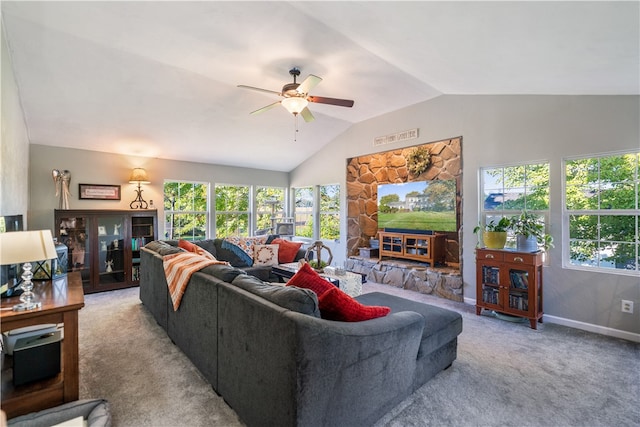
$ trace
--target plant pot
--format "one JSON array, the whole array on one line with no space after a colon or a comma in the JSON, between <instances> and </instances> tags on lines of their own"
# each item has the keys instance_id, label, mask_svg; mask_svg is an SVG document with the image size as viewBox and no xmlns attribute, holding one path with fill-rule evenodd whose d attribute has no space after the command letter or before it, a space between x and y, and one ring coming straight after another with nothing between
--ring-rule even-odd
<instances>
[{"instance_id":1,"label":"plant pot","mask_svg":"<svg viewBox=\"0 0 640 427\"><path fill-rule=\"evenodd\" d=\"M483 241L486 248L493 249L501 249L505 247L507 236L507 232L487 231L483 231Z\"/></svg>"},{"instance_id":2,"label":"plant pot","mask_svg":"<svg viewBox=\"0 0 640 427\"><path fill-rule=\"evenodd\" d=\"M538 245L536 237L532 236L516 235L516 250L522 252L536 252L538 249Z\"/></svg>"}]
</instances>

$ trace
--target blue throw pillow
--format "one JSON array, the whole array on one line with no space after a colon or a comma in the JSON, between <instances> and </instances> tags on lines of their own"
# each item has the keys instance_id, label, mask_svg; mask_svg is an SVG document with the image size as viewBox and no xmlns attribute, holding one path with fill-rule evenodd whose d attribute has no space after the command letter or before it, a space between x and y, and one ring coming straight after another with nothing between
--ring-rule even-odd
<instances>
[{"instance_id":1,"label":"blue throw pillow","mask_svg":"<svg viewBox=\"0 0 640 427\"><path fill-rule=\"evenodd\" d=\"M253 266L253 260L243 249L236 245L226 240L223 240L221 247L228 250L232 252L244 262L248 266Z\"/></svg>"}]
</instances>

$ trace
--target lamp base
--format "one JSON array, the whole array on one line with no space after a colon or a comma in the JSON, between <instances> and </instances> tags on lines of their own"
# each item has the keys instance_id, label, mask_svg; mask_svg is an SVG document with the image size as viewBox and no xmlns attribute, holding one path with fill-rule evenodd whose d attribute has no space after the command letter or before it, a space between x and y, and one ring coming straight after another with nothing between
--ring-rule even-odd
<instances>
[{"instance_id":1,"label":"lamp base","mask_svg":"<svg viewBox=\"0 0 640 427\"><path fill-rule=\"evenodd\" d=\"M13 311L27 311L37 309L42 307L42 303L40 302L32 302L28 303L23 303L17 304L12 307Z\"/></svg>"}]
</instances>

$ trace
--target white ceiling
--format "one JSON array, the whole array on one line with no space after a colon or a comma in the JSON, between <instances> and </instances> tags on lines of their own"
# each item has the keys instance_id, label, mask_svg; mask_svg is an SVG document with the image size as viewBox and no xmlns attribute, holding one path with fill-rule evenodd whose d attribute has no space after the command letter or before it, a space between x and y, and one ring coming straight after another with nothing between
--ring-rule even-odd
<instances>
[{"instance_id":1,"label":"white ceiling","mask_svg":"<svg viewBox=\"0 0 640 427\"><path fill-rule=\"evenodd\" d=\"M239 2L173 2L153 1L131 2L16 2L3 0L0 7L31 143L162 158L289 171L355 123L445 94L640 94L639 2ZM294 117L280 106L256 116L248 113L280 99L276 95L237 88L239 83L278 91L292 80L287 71L295 65L302 70L299 82L312 73L325 79L311 91L311 95L355 99L354 108L309 104L316 120L308 124L299 119L299 132L294 143Z\"/></svg>"}]
</instances>

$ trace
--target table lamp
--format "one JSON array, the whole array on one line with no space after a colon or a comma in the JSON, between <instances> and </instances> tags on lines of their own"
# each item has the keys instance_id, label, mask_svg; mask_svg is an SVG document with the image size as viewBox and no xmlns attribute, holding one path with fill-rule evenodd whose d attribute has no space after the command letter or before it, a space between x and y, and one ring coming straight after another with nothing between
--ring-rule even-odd
<instances>
[{"instance_id":1,"label":"table lamp","mask_svg":"<svg viewBox=\"0 0 640 427\"><path fill-rule=\"evenodd\" d=\"M23 289L24 293L20 296L21 304L17 304L13 308L14 311L32 310L41 307L41 302L34 301L34 295L32 291L34 285L31 280L33 276L31 262L57 258L57 255L51 231L49 230L37 230L35 231L28 231L0 233L0 265L24 263L22 267L23 271L22 277L23 281L19 287Z\"/></svg>"}]
</instances>

